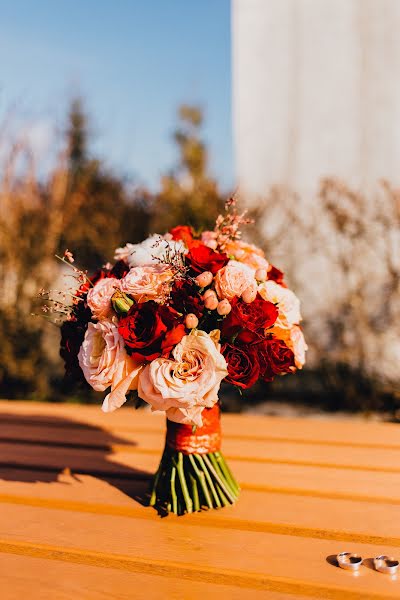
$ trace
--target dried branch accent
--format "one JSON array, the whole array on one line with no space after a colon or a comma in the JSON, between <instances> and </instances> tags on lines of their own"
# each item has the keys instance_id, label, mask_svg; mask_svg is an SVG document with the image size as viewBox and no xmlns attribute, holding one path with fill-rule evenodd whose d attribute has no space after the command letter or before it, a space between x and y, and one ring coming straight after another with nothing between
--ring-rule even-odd
<instances>
[{"instance_id":1,"label":"dried branch accent","mask_svg":"<svg viewBox=\"0 0 400 600\"><path fill-rule=\"evenodd\" d=\"M250 224L254 222L252 218L246 218L247 210L240 214L238 214L236 206L237 203L235 197L230 197L225 204L225 215L219 215L217 218L214 230L216 237L217 246L220 251L224 251L227 244L232 241L239 240L241 237L241 226Z\"/></svg>"}]
</instances>

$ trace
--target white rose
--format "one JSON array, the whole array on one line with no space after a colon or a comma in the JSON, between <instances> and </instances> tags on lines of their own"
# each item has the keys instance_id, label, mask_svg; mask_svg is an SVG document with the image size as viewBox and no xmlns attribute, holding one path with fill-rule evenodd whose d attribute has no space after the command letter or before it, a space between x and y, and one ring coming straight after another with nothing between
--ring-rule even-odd
<instances>
[{"instance_id":1,"label":"white rose","mask_svg":"<svg viewBox=\"0 0 400 600\"><path fill-rule=\"evenodd\" d=\"M184 253L186 248L183 242L166 239L162 236L158 234L154 234L139 244L130 245L129 253L127 257L127 262L130 267L143 266L153 264L159 264L160 259L168 259L168 253L176 254L177 253Z\"/></svg>"},{"instance_id":2,"label":"white rose","mask_svg":"<svg viewBox=\"0 0 400 600\"><path fill-rule=\"evenodd\" d=\"M120 247L115 250L114 255L114 260L118 261L121 260L127 262L127 259L133 247L133 244L129 243L127 243L124 247Z\"/></svg>"}]
</instances>

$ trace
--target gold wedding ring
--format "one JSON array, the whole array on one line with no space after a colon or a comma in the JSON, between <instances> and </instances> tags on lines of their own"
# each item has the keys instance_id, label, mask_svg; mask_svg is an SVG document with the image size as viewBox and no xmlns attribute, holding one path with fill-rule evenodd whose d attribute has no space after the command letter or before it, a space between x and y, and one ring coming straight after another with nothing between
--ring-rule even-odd
<instances>
[{"instance_id":1,"label":"gold wedding ring","mask_svg":"<svg viewBox=\"0 0 400 600\"><path fill-rule=\"evenodd\" d=\"M337 561L339 566L344 569L353 571L357 571L362 563L362 557L357 554L352 553L348 552L342 552L337 555Z\"/></svg>"},{"instance_id":2,"label":"gold wedding ring","mask_svg":"<svg viewBox=\"0 0 400 600\"><path fill-rule=\"evenodd\" d=\"M373 559L375 569L380 572L387 574L393 575L398 571L399 565L399 561L393 558L394 557L389 557L385 555L381 555Z\"/></svg>"}]
</instances>

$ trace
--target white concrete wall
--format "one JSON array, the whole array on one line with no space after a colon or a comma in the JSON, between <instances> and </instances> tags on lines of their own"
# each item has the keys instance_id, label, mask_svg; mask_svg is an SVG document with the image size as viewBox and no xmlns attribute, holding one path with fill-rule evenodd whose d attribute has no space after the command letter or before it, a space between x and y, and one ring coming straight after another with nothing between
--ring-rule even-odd
<instances>
[{"instance_id":1,"label":"white concrete wall","mask_svg":"<svg viewBox=\"0 0 400 600\"><path fill-rule=\"evenodd\" d=\"M233 104L233 113L237 179L241 190L251 196L263 194L270 184L282 183L291 185L300 192L311 194L321 177L332 175L342 178L351 184L366 186L384 176L397 185L400 180L400 0L232 0Z\"/></svg>"}]
</instances>

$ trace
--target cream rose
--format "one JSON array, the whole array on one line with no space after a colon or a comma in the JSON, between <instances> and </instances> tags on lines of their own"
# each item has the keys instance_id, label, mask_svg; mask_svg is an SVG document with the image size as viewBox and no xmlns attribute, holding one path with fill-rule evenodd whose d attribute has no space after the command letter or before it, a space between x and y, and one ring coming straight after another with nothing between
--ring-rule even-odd
<instances>
[{"instance_id":1,"label":"cream rose","mask_svg":"<svg viewBox=\"0 0 400 600\"><path fill-rule=\"evenodd\" d=\"M165 411L168 419L172 421L202 426L202 418L201 414L204 407L211 407L218 401L218 393L222 379L227 375L227 365L225 359L221 353L219 344L215 342L212 335L200 330L194 330L190 335L184 336L179 344L172 351L173 359L159 358L154 360L144 368L139 377L138 390L139 396L151 405L153 411Z\"/></svg>"},{"instance_id":2,"label":"cream rose","mask_svg":"<svg viewBox=\"0 0 400 600\"><path fill-rule=\"evenodd\" d=\"M214 279L215 290L220 299L225 299L232 300L235 296L240 297L245 290L255 284L254 270L246 265L236 261L230 260L227 265L218 271Z\"/></svg>"},{"instance_id":3,"label":"cream rose","mask_svg":"<svg viewBox=\"0 0 400 600\"><path fill-rule=\"evenodd\" d=\"M117 289L120 289L120 280L113 278L103 278L96 283L93 288L90 288L87 295L87 303L95 319L101 320L109 318L112 313L111 297Z\"/></svg>"},{"instance_id":4,"label":"cream rose","mask_svg":"<svg viewBox=\"0 0 400 600\"><path fill-rule=\"evenodd\" d=\"M294 353L295 357L295 364L298 369L302 369L302 368L306 361L305 354L308 348L302 331L299 326L294 326L290 331L290 347Z\"/></svg>"},{"instance_id":5,"label":"cream rose","mask_svg":"<svg viewBox=\"0 0 400 600\"><path fill-rule=\"evenodd\" d=\"M252 244L239 240L235 240L227 243L223 251L230 256L232 256L238 261L247 265L255 270L262 268L268 270L269 264L266 259L263 251Z\"/></svg>"},{"instance_id":6,"label":"cream rose","mask_svg":"<svg viewBox=\"0 0 400 600\"><path fill-rule=\"evenodd\" d=\"M285 329L290 329L293 325L297 324L301 321L300 304L299 300L292 291L278 284L274 281L270 280L260 284L258 287L258 292L264 300L270 301L278 306L279 314L278 318L276 322L276 326Z\"/></svg>"},{"instance_id":7,"label":"cream rose","mask_svg":"<svg viewBox=\"0 0 400 600\"><path fill-rule=\"evenodd\" d=\"M275 326L268 331L273 334L277 338L283 340L288 347L293 351L295 359L295 364L298 369L302 369L306 361L305 354L308 348L301 328L297 324L290 329L283 329L278 326Z\"/></svg>"},{"instance_id":8,"label":"cream rose","mask_svg":"<svg viewBox=\"0 0 400 600\"><path fill-rule=\"evenodd\" d=\"M104 400L102 409L106 412L112 411L121 406L126 400L126 394L128 390L137 389L138 376L143 367L135 363L127 354L125 350L123 340L118 332L118 328L111 321L100 321L96 323L89 323L78 357L79 364L88 383L97 391L103 391L111 386L111 390Z\"/></svg>"},{"instance_id":9,"label":"cream rose","mask_svg":"<svg viewBox=\"0 0 400 600\"><path fill-rule=\"evenodd\" d=\"M167 288L167 284L173 280L173 272L167 265L152 265L132 268L126 276L122 279L120 283L122 291L132 296L136 301L141 302L151 300L162 301L165 296L165 292Z\"/></svg>"}]
</instances>

